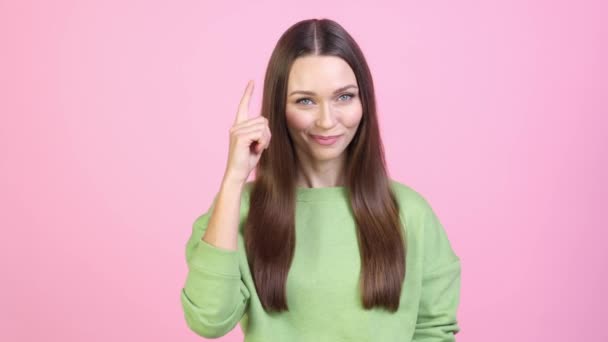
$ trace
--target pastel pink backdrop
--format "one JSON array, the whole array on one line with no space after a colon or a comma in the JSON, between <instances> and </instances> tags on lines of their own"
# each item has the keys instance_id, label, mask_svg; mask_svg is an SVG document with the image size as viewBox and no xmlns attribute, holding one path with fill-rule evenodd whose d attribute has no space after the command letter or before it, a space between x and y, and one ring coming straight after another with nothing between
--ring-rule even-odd
<instances>
[{"instance_id":1,"label":"pastel pink backdrop","mask_svg":"<svg viewBox=\"0 0 608 342\"><path fill-rule=\"evenodd\" d=\"M200 341L187 327L178 297L187 273L184 249L194 219L206 209L219 186L227 157L228 131L248 78L256 80L251 115L258 115L264 70L271 52L281 33L296 21L314 17L334 18L355 36L366 56L374 75L382 132L391 175L425 195L437 212L463 265L458 341L606 341L608 233L602 210L606 210L607 180L607 34L605 1L374 1L363 6L347 1L266 2L156 1L16 1L0 3L0 108L2 267L0 341ZM240 341L243 336L239 326L220 341Z\"/></svg>"}]
</instances>

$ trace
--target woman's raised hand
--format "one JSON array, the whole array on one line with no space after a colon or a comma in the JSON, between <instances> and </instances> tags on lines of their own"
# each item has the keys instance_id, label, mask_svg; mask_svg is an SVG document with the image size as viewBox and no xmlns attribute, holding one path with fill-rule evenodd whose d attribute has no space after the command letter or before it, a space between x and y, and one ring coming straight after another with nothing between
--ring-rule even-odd
<instances>
[{"instance_id":1,"label":"woman's raised hand","mask_svg":"<svg viewBox=\"0 0 608 342\"><path fill-rule=\"evenodd\" d=\"M249 118L248 115L250 99L253 92L253 80L250 80L248 83L238 108L236 118L232 126L229 131L230 137L229 154L224 177L224 181L236 182L236 184L244 184L250 173L256 166L264 150L269 146L271 135L267 118L260 116Z\"/></svg>"}]
</instances>

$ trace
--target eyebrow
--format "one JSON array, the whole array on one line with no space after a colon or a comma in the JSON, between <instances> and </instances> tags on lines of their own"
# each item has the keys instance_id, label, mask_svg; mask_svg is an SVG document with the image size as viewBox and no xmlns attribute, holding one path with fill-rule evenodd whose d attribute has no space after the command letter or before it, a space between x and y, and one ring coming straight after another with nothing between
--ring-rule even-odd
<instances>
[{"instance_id":1,"label":"eyebrow","mask_svg":"<svg viewBox=\"0 0 608 342\"><path fill-rule=\"evenodd\" d=\"M357 88L357 86L355 85L350 84L340 88L334 91L334 94L336 94L350 88ZM314 92L310 91L301 90L297 90L290 93L289 96L291 96L297 93L299 93L309 95L316 95Z\"/></svg>"}]
</instances>

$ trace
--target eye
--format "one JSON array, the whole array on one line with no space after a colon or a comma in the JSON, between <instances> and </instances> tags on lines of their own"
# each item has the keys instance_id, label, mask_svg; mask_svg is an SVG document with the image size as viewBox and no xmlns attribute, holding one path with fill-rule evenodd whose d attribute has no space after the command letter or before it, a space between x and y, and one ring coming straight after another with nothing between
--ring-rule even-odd
<instances>
[{"instance_id":1,"label":"eye","mask_svg":"<svg viewBox=\"0 0 608 342\"><path fill-rule=\"evenodd\" d=\"M343 102L348 101L355 97L355 95L351 93L345 93L341 95L340 94L339 98L342 98L346 96L345 100L343 100ZM302 102L304 101L311 101L311 105L312 103L312 102L310 98L303 98L296 100L295 104L302 104L306 105L307 103Z\"/></svg>"},{"instance_id":2,"label":"eye","mask_svg":"<svg viewBox=\"0 0 608 342\"><path fill-rule=\"evenodd\" d=\"M306 104L301 102L301 101L305 101L306 100L310 101L310 99L308 98L301 98L302 99L298 99L296 102L296 104Z\"/></svg>"},{"instance_id":3,"label":"eye","mask_svg":"<svg viewBox=\"0 0 608 342\"><path fill-rule=\"evenodd\" d=\"M352 99L354 96L355 95L350 93L346 93L339 96L341 97L338 98L342 98L344 96L348 96L348 97L345 101Z\"/></svg>"}]
</instances>

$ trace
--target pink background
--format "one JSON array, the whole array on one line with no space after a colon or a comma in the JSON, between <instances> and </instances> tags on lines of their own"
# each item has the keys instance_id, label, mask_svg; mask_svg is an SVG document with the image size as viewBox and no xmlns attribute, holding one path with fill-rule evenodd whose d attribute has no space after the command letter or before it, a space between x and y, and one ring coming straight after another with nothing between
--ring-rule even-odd
<instances>
[{"instance_id":1,"label":"pink background","mask_svg":"<svg viewBox=\"0 0 608 342\"><path fill-rule=\"evenodd\" d=\"M608 182L607 27L605 21L608 8L603 1L375 1L361 7L350 1L263 2L159 1L4 1L0 3L0 142L2 261L0 341L201 341L186 325L178 296L187 274L184 249L194 219L207 209L222 177L227 157L228 132L248 78L256 80L251 115L258 115L264 70L277 39L290 25L302 19L326 17L338 21L355 37L364 51L374 75L383 137L391 176L424 194L438 213L463 264L459 341L608 341L607 316L608 225L600 213L607 208ZM242 341L240 326L220 341Z\"/></svg>"}]
</instances>

